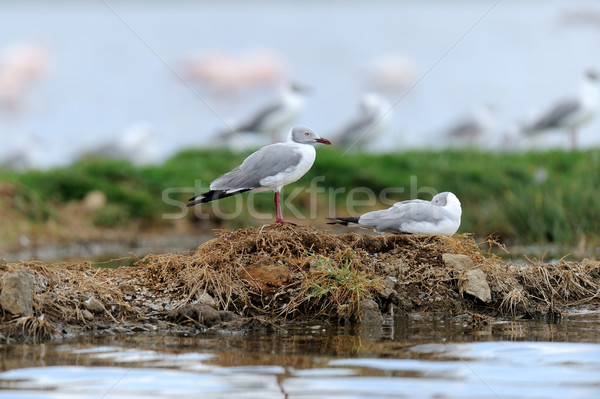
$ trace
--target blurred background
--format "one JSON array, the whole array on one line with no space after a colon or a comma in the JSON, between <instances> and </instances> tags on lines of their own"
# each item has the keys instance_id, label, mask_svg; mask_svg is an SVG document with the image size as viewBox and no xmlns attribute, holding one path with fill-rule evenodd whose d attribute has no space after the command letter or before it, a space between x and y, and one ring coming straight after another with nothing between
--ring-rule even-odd
<instances>
[{"instance_id":1,"label":"blurred background","mask_svg":"<svg viewBox=\"0 0 600 399\"><path fill-rule=\"evenodd\" d=\"M25 2L0 1L0 250L12 258L43 257L40 248L56 249L58 243L130 240L128 247L141 245L139 232L189 239L186 248L214 235L212 228L258 225L270 222L273 209L272 195L256 195L256 209L268 216L260 220L246 212L249 206L232 197L189 211L184 202L218 176L238 165L251 149L278 140L295 124L307 124L336 145L318 149L319 155L311 171L285 193L319 179L321 187L341 193L332 201L326 194L315 202L304 190L292 204L311 216L310 225L327 228L325 217L352 215L389 206L394 201L418 197L429 200L431 191L453 191L464 207L461 230L482 238L494 233L504 244L566 244L582 256L599 253L597 187L600 180L600 120L598 116L598 79L581 86L587 71L600 69L600 2L589 0L561 1L466 0L388 1L149 1L124 0ZM575 147L566 124L527 135L546 112L565 99L573 99L579 112ZM373 200L371 205L348 209L346 193L355 187L367 187L376 193L397 187L388 204ZM251 123L254 114L282 101L284 113L265 125ZM213 210L219 207L237 216L226 220ZM141 253L159 250L153 241ZM182 242L177 238L164 249L171 250ZM105 247L93 256L109 256ZM119 247L110 253L121 254L129 249ZM72 256L51 254L44 258ZM164 216L178 214L174 221Z\"/></svg>"},{"instance_id":2,"label":"blurred background","mask_svg":"<svg viewBox=\"0 0 600 399\"><path fill-rule=\"evenodd\" d=\"M133 162L157 162L186 147L213 147L218 133L276 98L280 85L294 81L312 88L295 122L308 125L324 136L332 135L358 112L360 99L366 92L378 92L392 105L383 130L369 145L368 150L393 152L416 148L433 149L466 144L490 149L569 148L569 137L559 130L539 137L523 137L518 128L531 117L563 97L576 97L584 70L600 67L600 4L595 1L492 1L470 0L442 1L304 1L179 1L89 1L1 1L0 6L0 155L6 165L19 153L24 153L22 163L41 168L69 163L81 155L114 145L132 149L130 157ZM465 118L480 117L483 109L486 137L456 139L448 132ZM579 148L597 147L600 142L600 121L596 118L579 131ZM244 149L255 142L247 141L227 144Z\"/></svg>"}]
</instances>

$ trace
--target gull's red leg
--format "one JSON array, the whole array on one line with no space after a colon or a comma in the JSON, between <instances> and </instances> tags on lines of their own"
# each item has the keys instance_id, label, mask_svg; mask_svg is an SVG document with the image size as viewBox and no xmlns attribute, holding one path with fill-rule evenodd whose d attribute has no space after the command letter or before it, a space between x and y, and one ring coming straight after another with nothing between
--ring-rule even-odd
<instances>
[{"instance_id":1,"label":"gull's red leg","mask_svg":"<svg viewBox=\"0 0 600 399\"><path fill-rule=\"evenodd\" d=\"M284 221L282 217L282 214L280 202L280 195L279 191L275 191L275 195L274 200L276 208L276 223L296 225L295 223L291 222Z\"/></svg>"},{"instance_id":2,"label":"gull's red leg","mask_svg":"<svg viewBox=\"0 0 600 399\"><path fill-rule=\"evenodd\" d=\"M570 134L570 138L571 150L575 150L577 145L577 132L575 128L572 128Z\"/></svg>"}]
</instances>

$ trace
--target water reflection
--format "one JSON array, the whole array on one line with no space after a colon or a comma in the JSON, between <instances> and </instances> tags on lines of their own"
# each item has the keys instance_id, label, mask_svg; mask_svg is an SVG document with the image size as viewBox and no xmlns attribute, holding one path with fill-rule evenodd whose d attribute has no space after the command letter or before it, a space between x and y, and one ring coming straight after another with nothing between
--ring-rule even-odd
<instances>
[{"instance_id":1,"label":"water reflection","mask_svg":"<svg viewBox=\"0 0 600 399\"><path fill-rule=\"evenodd\" d=\"M560 323L548 324L531 321L502 322L474 328L463 321L423 315L399 318L375 329L325 325L285 325L286 333L257 332L248 334L217 333L203 334L104 336L74 338L55 343L35 345L7 345L0 348L0 398L84 397L129 398L149 396L163 398L174 396L220 398L232 395L237 398L328 397L532 397L598 397L600 393L600 339L596 333L600 324L600 313L582 312L564 315Z\"/></svg>"}]
</instances>

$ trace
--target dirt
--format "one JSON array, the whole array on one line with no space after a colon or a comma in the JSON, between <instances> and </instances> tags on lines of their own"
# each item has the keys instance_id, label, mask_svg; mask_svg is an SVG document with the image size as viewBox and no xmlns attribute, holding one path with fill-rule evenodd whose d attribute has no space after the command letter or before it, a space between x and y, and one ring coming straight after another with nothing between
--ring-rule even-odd
<instances>
[{"instance_id":1,"label":"dirt","mask_svg":"<svg viewBox=\"0 0 600 399\"><path fill-rule=\"evenodd\" d=\"M218 237L184 253L151 254L136 260L135 265L112 269L92 267L90 262L51 264L36 262L0 263L0 278L10 282L23 276L27 284L12 284L19 287L30 287L31 292L23 292L23 303L14 307L15 294L10 295L12 313L3 306L0 321L0 341L7 342L34 340L38 341L79 333L112 334L142 331L185 331L269 329L278 331L281 320L325 320L332 323L378 323L391 313L431 312L450 316L467 315L473 324L501 318L556 318L569 307L600 304L600 262L593 260L575 262L504 264L501 259L491 254L489 242L477 243L467 234L450 237L430 235L386 235L333 234L307 227L282 225L267 225L262 227L217 232Z\"/></svg>"}]
</instances>

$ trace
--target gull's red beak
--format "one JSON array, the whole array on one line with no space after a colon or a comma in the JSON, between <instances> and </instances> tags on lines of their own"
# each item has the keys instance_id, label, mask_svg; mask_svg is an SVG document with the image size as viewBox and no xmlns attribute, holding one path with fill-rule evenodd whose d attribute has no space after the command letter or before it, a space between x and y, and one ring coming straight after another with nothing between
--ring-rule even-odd
<instances>
[{"instance_id":1,"label":"gull's red beak","mask_svg":"<svg viewBox=\"0 0 600 399\"><path fill-rule=\"evenodd\" d=\"M331 145L331 142L328 140L324 138L319 138L315 140L317 142L328 145Z\"/></svg>"}]
</instances>

